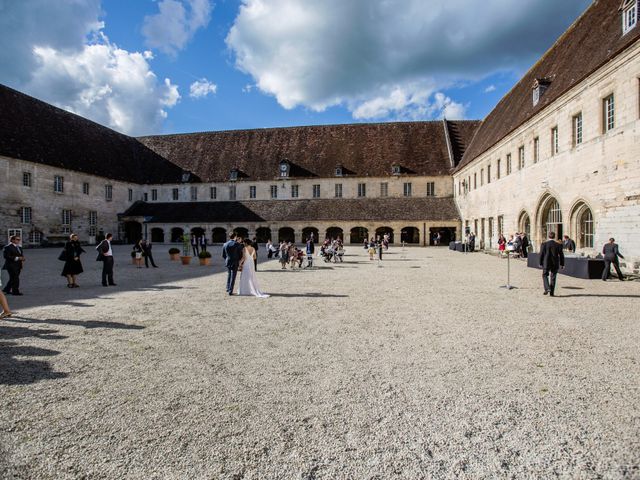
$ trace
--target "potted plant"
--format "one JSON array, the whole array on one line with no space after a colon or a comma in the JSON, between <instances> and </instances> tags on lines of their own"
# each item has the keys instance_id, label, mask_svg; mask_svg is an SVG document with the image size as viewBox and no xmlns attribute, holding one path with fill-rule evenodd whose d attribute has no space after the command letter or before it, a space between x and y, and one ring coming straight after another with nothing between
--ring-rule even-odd
<instances>
[{"instance_id":1,"label":"potted plant","mask_svg":"<svg viewBox=\"0 0 640 480\"><path fill-rule=\"evenodd\" d=\"M199 261L201 266L206 266L210 265L212 256L210 252L206 251L201 251L198 256L199 257Z\"/></svg>"},{"instance_id":2,"label":"potted plant","mask_svg":"<svg viewBox=\"0 0 640 480\"><path fill-rule=\"evenodd\" d=\"M189 265L191 261L190 248L191 247L190 242L190 237L186 234L181 237L182 243L182 254L180 257L181 261L183 265Z\"/></svg>"},{"instance_id":3,"label":"potted plant","mask_svg":"<svg viewBox=\"0 0 640 480\"><path fill-rule=\"evenodd\" d=\"M170 256L170 260L175 261L179 260L180 256L180 250L177 248L174 247L170 248L168 252Z\"/></svg>"}]
</instances>

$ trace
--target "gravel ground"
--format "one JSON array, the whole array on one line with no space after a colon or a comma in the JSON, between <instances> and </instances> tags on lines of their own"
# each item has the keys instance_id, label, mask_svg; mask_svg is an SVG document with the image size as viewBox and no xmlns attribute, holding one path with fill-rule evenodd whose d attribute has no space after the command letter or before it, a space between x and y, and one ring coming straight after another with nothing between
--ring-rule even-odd
<instances>
[{"instance_id":1,"label":"gravel ground","mask_svg":"<svg viewBox=\"0 0 640 480\"><path fill-rule=\"evenodd\" d=\"M462 254L443 249L392 249L381 265L370 261L361 248L349 247L343 264L322 264L315 271L282 272L276 261L261 263L258 274L262 289L273 295L267 299L225 296L219 249L210 268L169 262L163 246L155 246L161 269L136 269L128 263L128 248L117 248L116 287L102 288L93 252L87 255L79 289L66 289L56 250L30 251L22 278L25 297L8 297L17 316L0 322L0 477L41 479L82 478L340 479L345 478L640 478L639 282L589 281L560 276L557 298L543 297L539 272L512 261L512 291L504 290L506 261L481 254Z\"/></svg>"}]
</instances>

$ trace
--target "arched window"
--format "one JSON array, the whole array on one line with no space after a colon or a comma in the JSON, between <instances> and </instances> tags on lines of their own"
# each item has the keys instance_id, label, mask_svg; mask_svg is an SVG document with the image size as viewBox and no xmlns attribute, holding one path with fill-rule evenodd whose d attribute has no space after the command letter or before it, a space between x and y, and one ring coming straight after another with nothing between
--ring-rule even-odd
<instances>
[{"instance_id":1,"label":"arched window","mask_svg":"<svg viewBox=\"0 0 640 480\"><path fill-rule=\"evenodd\" d=\"M580 248L593 248L594 244L594 225L592 213L589 208L585 208L579 218L579 230Z\"/></svg>"},{"instance_id":2,"label":"arched window","mask_svg":"<svg viewBox=\"0 0 640 480\"><path fill-rule=\"evenodd\" d=\"M555 232L555 239L561 239L563 234L563 223L562 212L558 202L555 198L551 197L548 201L542 217L544 238L546 238L550 232Z\"/></svg>"},{"instance_id":3,"label":"arched window","mask_svg":"<svg viewBox=\"0 0 640 480\"><path fill-rule=\"evenodd\" d=\"M520 233L526 233L527 237L531 238L531 224L529 215L525 212L523 212L520 217L520 219L518 227Z\"/></svg>"}]
</instances>

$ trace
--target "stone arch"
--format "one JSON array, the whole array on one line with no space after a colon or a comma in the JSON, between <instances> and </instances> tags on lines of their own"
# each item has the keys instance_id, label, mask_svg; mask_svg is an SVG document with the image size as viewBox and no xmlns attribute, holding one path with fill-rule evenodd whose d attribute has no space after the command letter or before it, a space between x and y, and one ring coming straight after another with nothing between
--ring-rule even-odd
<instances>
[{"instance_id":1,"label":"stone arch","mask_svg":"<svg viewBox=\"0 0 640 480\"><path fill-rule=\"evenodd\" d=\"M334 226L335 227L331 227L327 228L325 235L326 235L326 238L331 239L338 239L338 238L342 240L344 239L344 234L342 229Z\"/></svg>"},{"instance_id":2,"label":"stone arch","mask_svg":"<svg viewBox=\"0 0 640 480\"><path fill-rule=\"evenodd\" d=\"M126 243L132 244L135 243L142 238L142 224L136 221L125 221L124 224L124 231L125 235Z\"/></svg>"},{"instance_id":3,"label":"stone arch","mask_svg":"<svg viewBox=\"0 0 640 480\"><path fill-rule=\"evenodd\" d=\"M267 227L260 227L256 229L256 241L259 243L265 243L269 240L271 239L271 229Z\"/></svg>"},{"instance_id":4,"label":"stone arch","mask_svg":"<svg viewBox=\"0 0 640 480\"><path fill-rule=\"evenodd\" d=\"M556 235L556 240L561 239L564 233L563 222L563 215L561 206L556 196L549 192L544 193L538 203L536 218L536 226L538 243L545 241L550 231L554 231Z\"/></svg>"},{"instance_id":5,"label":"stone arch","mask_svg":"<svg viewBox=\"0 0 640 480\"><path fill-rule=\"evenodd\" d=\"M221 227L212 228L211 243L225 243L227 239L227 230Z\"/></svg>"},{"instance_id":6,"label":"stone arch","mask_svg":"<svg viewBox=\"0 0 640 480\"><path fill-rule=\"evenodd\" d=\"M244 239L248 238L248 233L249 235L248 229L244 227L235 227L233 230L233 231L236 235L240 236Z\"/></svg>"},{"instance_id":7,"label":"stone arch","mask_svg":"<svg viewBox=\"0 0 640 480\"><path fill-rule=\"evenodd\" d=\"M527 211L523 209L518 216L518 232L522 233L523 231L527 236L530 240L532 238L531 233L532 233L531 226L531 218Z\"/></svg>"},{"instance_id":8,"label":"stone arch","mask_svg":"<svg viewBox=\"0 0 640 480\"><path fill-rule=\"evenodd\" d=\"M401 241L408 244L420 244L420 232L418 228L412 226L408 226L401 229Z\"/></svg>"},{"instance_id":9,"label":"stone arch","mask_svg":"<svg viewBox=\"0 0 640 480\"><path fill-rule=\"evenodd\" d=\"M361 226L357 226L350 229L350 244L362 244L366 240L368 240L368 229Z\"/></svg>"},{"instance_id":10,"label":"stone arch","mask_svg":"<svg viewBox=\"0 0 640 480\"><path fill-rule=\"evenodd\" d=\"M155 227L151 229L151 242L154 243L164 243L164 237L165 237L163 228Z\"/></svg>"},{"instance_id":11,"label":"stone arch","mask_svg":"<svg viewBox=\"0 0 640 480\"><path fill-rule=\"evenodd\" d=\"M182 236L184 235L184 231L182 228L178 227L173 227L171 230L171 242L174 243L178 243L182 242Z\"/></svg>"},{"instance_id":12,"label":"stone arch","mask_svg":"<svg viewBox=\"0 0 640 480\"><path fill-rule=\"evenodd\" d=\"M205 234L205 230L203 228L199 227L192 227L190 231L191 234L196 236L197 237L202 236Z\"/></svg>"},{"instance_id":13,"label":"stone arch","mask_svg":"<svg viewBox=\"0 0 640 480\"><path fill-rule=\"evenodd\" d=\"M319 231L317 228L313 227L304 227L302 231L302 239L303 241L307 241L312 234L314 242L318 242L319 238Z\"/></svg>"},{"instance_id":14,"label":"stone arch","mask_svg":"<svg viewBox=\"0 0 640 480\"><path fill-rule=\"evenodd\" d=\"M278 230L278 241L280 242L282 241L295 243L295 232L293 228L289 227L283 227Z\"/></svg>"},{"instance_id":15,"label":"stone arch","mask_svg":"<svg viewBox=\"0 0 640 480\"><path fill-rule=\"evenodd\" d=\"M575 237L576 247L581 249L588 248L594 248L595 242L595 220L591 206L584 200L580 199L575 202L570 211L570 230Z\"/></svg>"},{"instance_id":16,"label":"stone arch","mask_svg":"<svg viewBox=\"0 0 640 480\"><path fill-rule=\"evenodd\" d=\"M393 244L394 242L394 232L393 228L386 226L381 226L376 229L375 232L376 237L380 236L381 240L385 234L389 234L389 243Z\"/></svg>"}]
</instances>

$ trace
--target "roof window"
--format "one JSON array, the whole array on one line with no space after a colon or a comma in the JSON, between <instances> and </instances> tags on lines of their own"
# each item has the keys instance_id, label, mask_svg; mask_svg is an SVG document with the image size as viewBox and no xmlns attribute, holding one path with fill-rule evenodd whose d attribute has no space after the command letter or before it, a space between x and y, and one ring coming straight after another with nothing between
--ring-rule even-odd
<instances>
[{"instance_id":1,"label":"roof window","mask_svg":"<svg viewBox=\"0 0 640 480\"><path fill-rule=\"evenodd\" d=\"M638 11L638 0L626 0L623 2L622 9L623 35L627 33L635 27L637 23Z\"/></svg>"},{"instance_id":2,"label":"roof window","mask_svg":"<svg viewBox=\"0 0 640 480\"><path fill-rule=\"evenodd\" d=\"M401 166L396 164L392 165L392 173L393 175L397 175L401 174Z\"/></svg>"},{"instance_id":3,"label":"roof window","mask_svg":"<svg viewBox=\"0 0 640 480\"><path fill-rule=\"evenodd\" d=\"M230 172L229 179L231 181L236 181L238 178L238 170L237 168L233 168Z\"/></svg>"},{"instance_id":4,"label":"roof window","mask_svg":"<svg viewBox=\"0 0 640 480\"><path fill-rule=\"evenodd\" d=\"M547 89L551 82L549 78L536 78L533 85L533 105L534 107L538 104L540 99L544 93Z\"/></svg>"}]
</instances>

